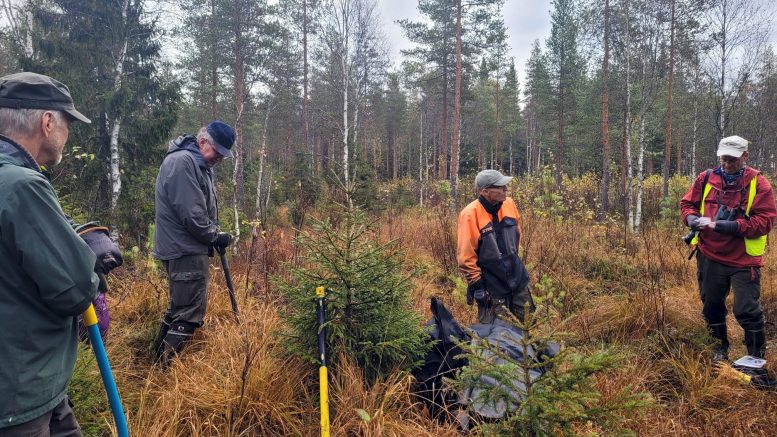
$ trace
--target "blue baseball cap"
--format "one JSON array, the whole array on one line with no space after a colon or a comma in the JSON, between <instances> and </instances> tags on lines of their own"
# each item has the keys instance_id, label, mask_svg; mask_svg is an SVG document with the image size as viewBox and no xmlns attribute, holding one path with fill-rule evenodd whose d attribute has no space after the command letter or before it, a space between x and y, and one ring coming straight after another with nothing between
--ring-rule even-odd
<instances>
[{"instance_id":1,"label":"blue baseball cap","mask_svg":"<svg viewBox=\"0 0 777 437\"><path fill-rule=\"evenodd\" d=\"M229 125L218 120L216 120L207 125L207 131L208 133L214 141L214 145L217 152L224 157L231 158L233 157L231 150L235 142L236 134L234 129Z\"/></svg>"}]
</instances>

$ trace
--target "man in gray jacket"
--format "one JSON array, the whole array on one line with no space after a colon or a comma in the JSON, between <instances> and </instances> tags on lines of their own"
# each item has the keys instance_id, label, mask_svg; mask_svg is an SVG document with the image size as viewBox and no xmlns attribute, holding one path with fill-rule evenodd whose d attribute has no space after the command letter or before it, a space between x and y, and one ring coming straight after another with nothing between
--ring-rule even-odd
<instances>
[{"instance_id":1,"label":"man in gray jacket","mask_svg":"<svg viewBox=\"0 0 777 437\"><path fill-rule=\"evenodd\" d=\"M235 132L232 127L220 121L214 121L201 129L196 136L184 135L170 142L167 154L161 166L156 180L155 201L155 211L154 256L165 264L169 281L169 304L160 327L154 346L155 357L166 367L170 361L193 335L196 329L202 326L207 304L208 258L213 246L223 248L230 244L232 235L218 230L218 203L211 169L225 157L233 157L231 150L235 140Z\"/></svg>"}]
</instances>

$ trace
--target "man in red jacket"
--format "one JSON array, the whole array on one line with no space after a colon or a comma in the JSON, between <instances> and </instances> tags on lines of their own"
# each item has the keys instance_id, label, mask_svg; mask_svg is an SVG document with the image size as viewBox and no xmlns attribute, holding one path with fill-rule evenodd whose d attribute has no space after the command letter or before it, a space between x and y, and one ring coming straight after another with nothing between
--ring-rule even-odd
<instances>
[{"instance_id":1,"label":"man in red jacket","mask_svg":"<svg viewBox=\"0 0 777 437\"><path fill-rule=\"evenodd\" d=\"M764 319L760 301L760 282L766 238L777 216L774 192L768 180L757 170L746 166L748 156L748 141L736 135L721 139L717 152L721 165L699 174L689 190L680 202L683 222L699 233L692 243L697 245L697 276L703 308L702 313L711 334L717 341L713 356L714 360L727 360L729 346L726 327L726 297L733 285L734 295L733 313L744 330L744 341L749 355L760 358L764 358L765 346Z\"/></svg>"}]
</instances>

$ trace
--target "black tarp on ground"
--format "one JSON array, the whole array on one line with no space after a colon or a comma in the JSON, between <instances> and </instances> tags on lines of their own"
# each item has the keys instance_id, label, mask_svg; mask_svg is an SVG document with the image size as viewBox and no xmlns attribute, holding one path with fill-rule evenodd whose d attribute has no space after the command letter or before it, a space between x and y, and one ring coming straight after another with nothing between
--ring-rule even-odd
<instances>
[{"instance_id":1,"label":"black tarp on ground","mask_svg":"<svg viewBox=\"0 0 777 437\"><path fill-rule=\"evenodd\" d=\"M498 345L500 351L516 362L524 359L522 340L524 332L519 328L499 319L490 324L477 324L470 326L468 331L462 328L438 298L432 296L431 301L432 318L427 324L430 328L430 341L436 342L426 356L424 364L413 372L417 382L417 395L427 404L434 415L440 417L440 412L447 412L453 415L457 414L456 410L468 408L469 414L492 420L502 418L508 409L512 410L524 398L525 386L522 380L524 375L516 375L516 379L512 381L512 387L504 388L509 394L511 402L499 402L495 404L487 404L479 400L483 388L471 388L462 393L456 393L445 386L443 378L455 378L456 370L468 364L465 359L456 358L463 352L456 342L464 341L471 342L486 339L492 344ZM558 344L552 344L541 351L536 351L532 348L528 348L528 358L540 362L546 357L555 356L559 350ZM546 370L542 367L530 370L531 381L538 379ZM485 385L494 385L498 382L484 375L480 382ZM506 363L504 359L486 350L484 353L491 355L497 364ZM459 413L460 423L465 426Z\"/></svg>"}]
</instances>

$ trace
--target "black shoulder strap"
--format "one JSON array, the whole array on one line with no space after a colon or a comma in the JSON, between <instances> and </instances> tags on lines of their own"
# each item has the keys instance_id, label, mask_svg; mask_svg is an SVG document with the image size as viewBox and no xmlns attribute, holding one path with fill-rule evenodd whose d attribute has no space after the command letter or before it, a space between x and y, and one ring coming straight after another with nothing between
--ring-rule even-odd
<instances>
[{"instance_id":1,"label":"black shoulder strap","mask_svg":"<svg viewBox=\"0 0 777 437\"><path fill-rule=\"evenodd\" d=\"M707 169L703 180L702 189L702 196L703 194L710 175L712 171L712 169Z\"/></svg>"}]
</instances>

